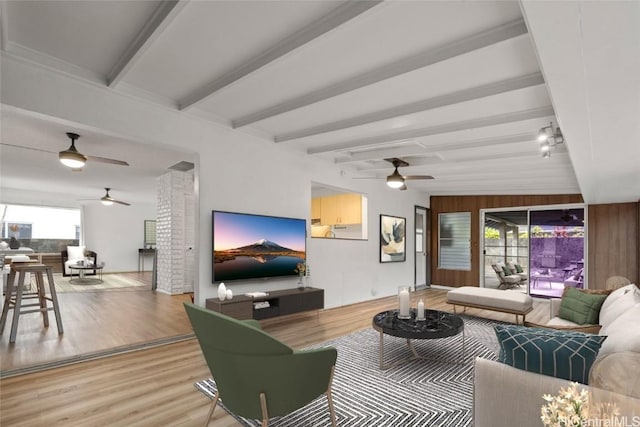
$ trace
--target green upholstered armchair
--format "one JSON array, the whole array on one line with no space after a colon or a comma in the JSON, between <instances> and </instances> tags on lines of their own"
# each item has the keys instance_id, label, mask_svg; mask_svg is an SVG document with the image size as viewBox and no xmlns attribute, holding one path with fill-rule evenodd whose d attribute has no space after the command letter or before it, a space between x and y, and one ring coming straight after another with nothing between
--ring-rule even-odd
<instances>
[{"instance_id":1,"label":"green upholstered armchair","mask_svg":"<svg viewBox=\"0 0 640 427\"><path fill-rule=\"evenodd\" d=\"M322 394L326 394L332 426L336 425L335 416L331 395L331 386L337 355L336 348L325 348L310 350L294 350L262 331L258 322L254 320L240 321L219 313L185 302L184 305L218 390L211 406L205 425L207 425L220 398L226 407L235 414L250 419L262 419L262 425L267 426L269 417L285 415L309 403Z\"/></svg>"}]
</instances>

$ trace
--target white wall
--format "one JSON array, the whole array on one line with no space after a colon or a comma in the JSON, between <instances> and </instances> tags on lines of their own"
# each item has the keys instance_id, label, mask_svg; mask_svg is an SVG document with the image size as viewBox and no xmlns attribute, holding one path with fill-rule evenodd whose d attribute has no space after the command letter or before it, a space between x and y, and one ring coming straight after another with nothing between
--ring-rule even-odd
<instances>
[{"instance_id":1,"label":"white wall","mask_svg":"<svg viewBox=\"0 0 640 427\"><path fill-rule=\"evenodd\" d=\"M351 180L350 173L329 162L286 149L285 146L169 109L119 95L102 87L59 75L55 77L30 65L3 57L2 70L1 100L4 106L72 121L147 144L167 144L198 153L196 164L197 236L197 253L196 300L203 305L206 298L216 297L216 289L211 280L211 210L222 210L310 219L311 182L317 182L362 193L368 197L368 241L309 239L307 248L312 274L313 285L325 289L325 307L332 307L396 293L398 285L413 284L414 205L428 206L428 195L411 191L396 191L386 188L384 181ZM379 217L381 213L407 218L407 262L379 264ZM296 278L244 283L228 283L235 295L250 291L296 287ZM142 220L141 216L138 221L142 233Z\"/></svg>"},{"instance_id":2,"label":"white wall","mask_svg":"<svg viewBox=\"0 0 640 427\"><path fill-rule=\"evenodd\" d=\"M117 204L105 206L100 203L86 205L82 208L83 214L83 224L84 244L87 249L95 251L99 262L105 262L104 273L138 271L138 248L144 248L144 220L156 219L156 206L151 204L132 203L130 207ZM152 267L152 258L148 256L145 260L145 270L149 271Z\"/></svg>"}]
</instances>

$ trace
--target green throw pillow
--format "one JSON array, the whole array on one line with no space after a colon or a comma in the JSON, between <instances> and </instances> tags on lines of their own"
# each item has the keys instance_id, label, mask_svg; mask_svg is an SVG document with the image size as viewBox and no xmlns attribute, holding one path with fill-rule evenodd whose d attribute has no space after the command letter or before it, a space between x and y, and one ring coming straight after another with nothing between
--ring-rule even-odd
<instances>
[{"instance_id":1,"label":"green throw pillow","mask_svg":"<svg viewBox=\"0 0 640 427\"><path fill-rule=\"evenodd\" d=\"M512 325L496 325L494 329L500 346L498 361L519 369L573 381L588 385L589 372L603 342L608 337L567 331L557 331L548 329L534 328Z\"/></svg>"},{"instance_id":2,"label":"green throw pillow","mask_svg":"<svg viewBox=\"0 0 640 427\"><path fill-rule=\"evenodd\" d=\"M506 266L502 266L502 269L506 277L507 276L513 275L513 272Z\"/></svg>"},{"instance_id":3,"label":"green throw pillow","mask_svg":"<svg viewBox=\"0 0 640 427\"><path fill-rule=\"evenodd\" d=\"M516 264L514 265L517 273L523 273L524 271L520 265Z\"/></svg>"},{"instance_id":4,"label":"green throw pillow","mask_svg":"<svg viewBox=\"0 0 640 427\"><path fill-rule=\"evenodd\" d=\"M564 294L560 304L559 317L563 319L568 320L580 325L587 324L598 324L600 308L608 295L599 295L586 293L574 288L569 288Z\"/></svg>"}]
</instances>

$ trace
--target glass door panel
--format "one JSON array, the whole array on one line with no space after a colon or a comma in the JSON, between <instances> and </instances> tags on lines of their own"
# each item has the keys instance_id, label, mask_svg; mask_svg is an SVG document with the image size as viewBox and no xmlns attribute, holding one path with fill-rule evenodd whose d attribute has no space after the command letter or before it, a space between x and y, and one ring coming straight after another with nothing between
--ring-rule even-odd
<instances>
[{"instance_id":1,"label":"glass door panel","mask_svg":"<svg viewBox=\"0 0 640 427\"><path fill-rule=\"evenodd\" d=\"M532 296L545 297L560 297L566 286L584 288L584 256L585 252L584 241L584 208L575 208L573 209L534 210L530 211L530 288L529 292Z\"/></svg>"},{"instance_id":2,"label":"glass door panel","mask_svg":"<svg viewBox=\"0 0 640 427\"><path fill-rule=\"evenodd\" d=\"M527 210L520 210L516 211L500 211L484 212L484 242L483 255L484 270L482 287L495 288L500 287L500 281L492 266L498 264L517 264L525 268L528 264L528 217ZM526 292L525 280L521 285L514 288Z\"/></svg>"}]
</instances>

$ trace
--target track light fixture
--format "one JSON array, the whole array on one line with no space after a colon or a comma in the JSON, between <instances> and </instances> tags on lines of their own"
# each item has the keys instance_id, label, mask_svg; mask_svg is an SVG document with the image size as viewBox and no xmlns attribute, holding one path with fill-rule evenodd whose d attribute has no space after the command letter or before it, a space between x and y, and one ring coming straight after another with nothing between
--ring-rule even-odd
<instances>
[{"instance_id":1,"label":"track light fixture","mask_svg":"<svg viewBox=\"0 0 640 427\"><path fill-rule=\"evenodd\" d=\"M543 158L551 158L551 148L556 146L556 145L564 143L564 138L559 127L556 127L554 132L553 122L550 122L550 125L540 129L537 138L540 143L540 149Z\"/></svg>"}]
</instances>

